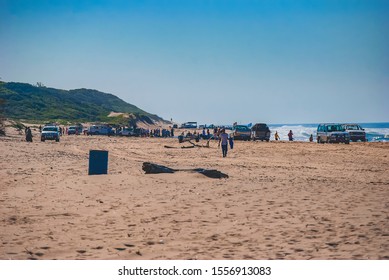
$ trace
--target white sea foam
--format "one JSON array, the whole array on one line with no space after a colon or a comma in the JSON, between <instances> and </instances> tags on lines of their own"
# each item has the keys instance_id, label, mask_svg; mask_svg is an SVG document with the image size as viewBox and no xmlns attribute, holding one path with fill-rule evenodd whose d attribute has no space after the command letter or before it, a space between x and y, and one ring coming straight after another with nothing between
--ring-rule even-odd
<instances>
[{"instance_id":1,"label":"white sea foam","mask_svg":"<svg viewBox=\"0 0 389 280\"><path fill-rule=\"evenodd\" d=\"M274 140L274 135L277 130L281 140L288 140L288 134L291 129L293 133L293 137L295 141L308 141L311 134L313 135L314 141L316 141L316 136L317 126L313 125L278 125L274 126L270 125L269 127L271 131L271 140ZM384 137L389 135L389 128L365 128L366 135L369 141L377 141L388 142L389 139Z\"/></svg>"},{"instance_id":2,"label":"white sea foam","mask_svg":"<svg viewBox=\"0 0 389 280\"><path fill-rule=\"evenodd\" d=\"M300 125L285 125L281 126L271 126L269 127L271 131L271 140L274 140L274 135L277 130L279 136L281 140L288 140L288 134L291 129L292 131L294 140L299 141L309 141L309 138L312 133L313 136L315 140L316 138L316 132L317 128L315 127L311 127Z\"/></svg>"}]
</instances>

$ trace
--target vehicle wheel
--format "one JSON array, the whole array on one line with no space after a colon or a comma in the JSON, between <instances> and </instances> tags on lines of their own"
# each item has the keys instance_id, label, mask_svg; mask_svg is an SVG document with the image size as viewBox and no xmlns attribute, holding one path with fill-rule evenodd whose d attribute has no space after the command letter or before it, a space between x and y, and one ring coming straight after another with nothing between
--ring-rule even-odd
<instances>
[{"instance_id":1,"label":"vehicle wheel","mask_svg":"<svg viewBox=\"0 0 389 280\"><path fill-rule=\"evenodd\" d=\"M45 142L45 139L41 139L41 142Z\"/></svg>"},{"instance_id":2,"label":"vehicle wheel","mask_svg":"<svg viewBox=\"0 0 389 280\"><path fill-rule=\"evenodd\" d=\"M320 137L317 137L317 143L320 143Z\"/></svg>"},{"instance_id":3,"label":"vehicle wheel","mask_svg":"<svg viewBox=\"0 0 389 280\"><path fill-rule=\"evenodd\" d=\"M346 141L345 144L350 144L350 141Z\"/></svg>"},{"instance_id":4,"label":"vehicle wheel","mask_svg":"<svg viewBox=\"0 0 389 280\"><path fill-rule=\"evenodd\" d=\"M61 139L56 139L56 142L59 142L60 140Z\"/></svg>"},{"instance_id":5,"label":"vehicle wheel","mask_svg":"<svg viewBox=\"0 0 389 280\"><path fill-rule=\"evenodd\" d=\"M271 139L267 139L266 142L269 142L270 140Z\"/></svg>"}]
</instances>

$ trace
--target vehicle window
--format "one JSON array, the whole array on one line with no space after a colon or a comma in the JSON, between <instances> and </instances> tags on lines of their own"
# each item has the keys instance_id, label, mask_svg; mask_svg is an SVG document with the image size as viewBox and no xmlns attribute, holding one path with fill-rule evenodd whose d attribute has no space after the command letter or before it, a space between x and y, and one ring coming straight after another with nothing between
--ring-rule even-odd
<instances>
[{"instance_id":1,"label":"vehicle window","mask_svg":"<svg viewBox=\"0 0 389 280\"><path fill-rule=\"evenodd\" d=\"M43 131L53 131L57 132L59 130L55 127L45 127L44 126Z\"/></svg>"},{"instance_id":2,"label":"vehicle window","mask_svg":"<svg viewBox=\"0 0 389 280\"><path fill-rule=\"evenodd\" d=\"M348 130L360 130L361 128L357 125L347 125L346 128Z\"/></svg>"},{"instance_id":3,"label":"vehicle window","mask_svg":"<svg viewBox=\"0 0 389 280\"><path fill-rule=\"evenodd\" d=\"M244 126L236 126L236 130L241 131L250 131L250 129L248 127Z\"/></svg>"},{"instance_id":4,"label":"vehicle window","mask_svg":"<svg viewBox=\"0 0 389 280\"><path fill-rule=\"evenodd\" d=\"M328 128L328 132L330 132L343 131L343 127L340 125L331 125L326 128Z\"/></svg>"}]
</instances>

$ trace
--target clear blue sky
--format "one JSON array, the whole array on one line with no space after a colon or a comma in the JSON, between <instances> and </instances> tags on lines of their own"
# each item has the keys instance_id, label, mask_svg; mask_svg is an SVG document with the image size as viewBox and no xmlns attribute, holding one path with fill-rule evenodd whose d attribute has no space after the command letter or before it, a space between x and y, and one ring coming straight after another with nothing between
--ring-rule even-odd
<instances>
[{"instance_id":1,"label":"clear blue sky","mask_svg":"<svg viewBox=\"0 0 389 280\"><path fill-rule=\"evenodd\" d=\"M178 122L190 121L221 124L258 122L277 123L305 123L349 121L364 122L389 121L389 1L363 0L284 1L270 0L127 0L118 1L110 0L90 1L56 0L0 0L0 76L3 81L15 81L31 83L42 82L45 86L65 89L90 88L111 93L147 111Z\"/></svg>"}]
</instances>

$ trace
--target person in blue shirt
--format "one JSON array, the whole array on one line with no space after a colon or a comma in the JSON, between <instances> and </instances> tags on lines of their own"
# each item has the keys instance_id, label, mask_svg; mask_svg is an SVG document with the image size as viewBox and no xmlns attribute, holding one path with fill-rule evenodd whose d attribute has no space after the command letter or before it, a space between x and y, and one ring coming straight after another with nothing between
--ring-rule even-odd
<instances>
[{"instance_id":1,"label":"person in blue shirt","mask_svg":"<svg viewBox=\"0 0 389 280\"><path fill-rule=\"evenodd\" d=\"M227 155L229 139L229 135L225 132L225 128L224 130L223 128L219 136L219 142L218 146L219 148L221 143L223 157L226 157Z\"/></svg>"}]
</instances>

